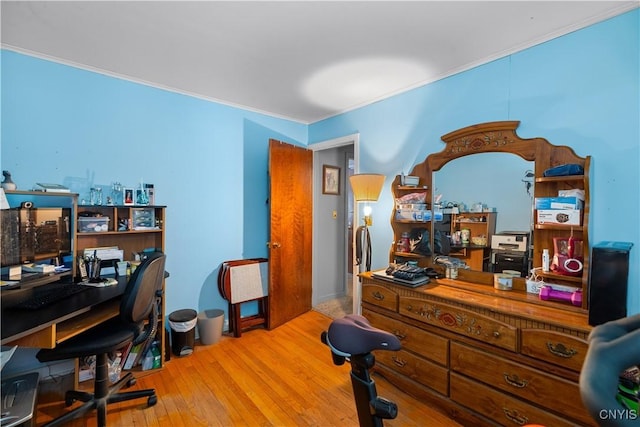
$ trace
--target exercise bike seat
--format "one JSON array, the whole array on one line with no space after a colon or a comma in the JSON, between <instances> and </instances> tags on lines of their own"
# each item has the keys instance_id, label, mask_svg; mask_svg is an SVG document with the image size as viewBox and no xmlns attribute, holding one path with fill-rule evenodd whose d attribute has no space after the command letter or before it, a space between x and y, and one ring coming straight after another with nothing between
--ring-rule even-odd
<instances>
[{"instance_id":1,"label":"exercise bike seat","mask_svg":"<svg viewBox=\"0 0 640 427\"><path fill-rule=\"evenodd\" d=\"M391 333L371 326L368 320L360 315L352 314L340 319L334 320L330 325L326 334L326 343L336 355L347 357L369 353L374 350L398 350L402 347L399 339Z\"/></svg>"}]
</instances>

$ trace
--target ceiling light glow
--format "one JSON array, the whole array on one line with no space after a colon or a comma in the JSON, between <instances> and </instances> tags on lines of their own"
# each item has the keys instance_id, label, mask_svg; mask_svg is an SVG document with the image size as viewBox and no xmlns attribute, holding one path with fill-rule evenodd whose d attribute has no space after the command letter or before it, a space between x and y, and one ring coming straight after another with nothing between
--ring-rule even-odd
<instances>
[{"instance_id":1,"label":"ceiling light glow","mask_svg":"<svg viewBox=\"0 0 640 427\"><path fill-rule=\"evenodd\" d=\"M387 97L397 92L399 88L409 89L420 83L428 80L429 74L423 66L415 62L404 59L382 58L367 58L341 62L321 69L308 78L303 84L302 89L304 95L308 101L325 108L343 110L369 103L373 99Z\"/></svg>"}]
</instances>

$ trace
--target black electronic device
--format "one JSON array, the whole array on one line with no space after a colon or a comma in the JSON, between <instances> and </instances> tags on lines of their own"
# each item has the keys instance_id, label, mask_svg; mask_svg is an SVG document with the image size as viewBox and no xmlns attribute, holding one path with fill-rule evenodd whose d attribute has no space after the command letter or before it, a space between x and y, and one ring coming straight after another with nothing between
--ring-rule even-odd
<instances>
[{"instance_id":1,"label":"black electronic device","mask_svg":"<svg viewBox=\"0 0 640 427\"><path fill-rule=\"evenodd\" d=\"M606 241L593 246L590 264L588 305L589 313L589 324L595 326L613 320L619 319L627 316L627 285L629 265L629 253L633 244L628 242L616 242Z\"/></svg>"}]
</instances>

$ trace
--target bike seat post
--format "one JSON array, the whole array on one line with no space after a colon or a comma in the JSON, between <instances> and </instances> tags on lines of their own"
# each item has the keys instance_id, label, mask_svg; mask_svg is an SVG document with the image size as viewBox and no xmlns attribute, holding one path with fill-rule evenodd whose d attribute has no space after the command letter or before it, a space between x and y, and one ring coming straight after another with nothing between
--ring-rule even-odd
<instances>
[{"instance_id":1,"label":"bike seat post","mask_svg":"<svg viewBox=\"0 0 640 427\"><path fill-rule=\"evenodd\" d=\"M365 317L357 315L349 315L344 318L335 320L330 326L328 331L321 335L321 340L331 348L335 364L341 364L347 359L351 365L351 380L360 427L383 427L383 419L394 419L397 415L397 405L393 402L378 396L375 384L370 374L370 369L375 365L375 357L371 351L376 350L398 350L401 346L397 337L388 332L380 330L371 326Z\"/></svg>"}]
</instances>

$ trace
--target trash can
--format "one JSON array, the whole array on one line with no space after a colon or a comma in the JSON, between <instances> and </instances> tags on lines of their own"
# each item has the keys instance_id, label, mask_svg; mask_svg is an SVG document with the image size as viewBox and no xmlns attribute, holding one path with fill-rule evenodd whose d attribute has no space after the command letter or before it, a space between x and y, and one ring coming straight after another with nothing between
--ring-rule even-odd
<instances>
[{"instance_id":1,"label":"trash can","mask_svg":"<svg viewBox=\"0 0 640 427\"><path fill-rule=\"evenodd\" d=\"M183 356L190 355L193 351L195 339L195 328L197 321L197 311L190 309L183 309L171 313L169 316L169 322L171 329L171 346L173 354L177 356Z\"/></svg>"},{"instance_id":2,"label":"trash can","mask_svg":"<svg viewBox=\"0 0 640 427\"><path fill-rule=\"evenodd\" d=\"M224 322L224 311L219 309L210 309L199 313L198 315L197 324L200 343L204 345L216 344L220 339L222 335Z\"/></svg>"}]
</instances>

